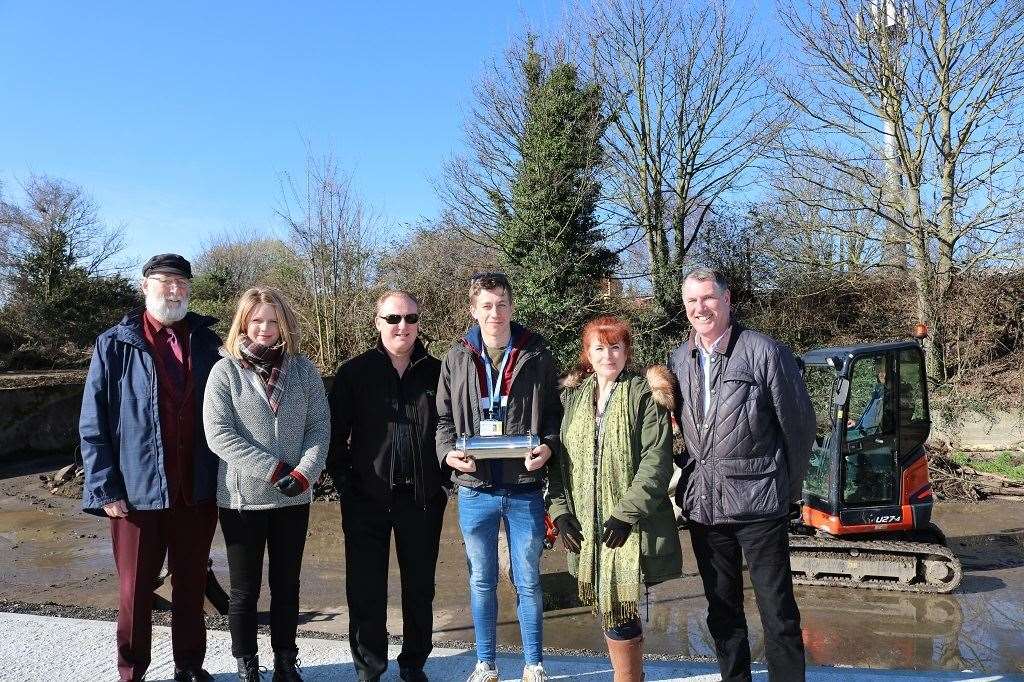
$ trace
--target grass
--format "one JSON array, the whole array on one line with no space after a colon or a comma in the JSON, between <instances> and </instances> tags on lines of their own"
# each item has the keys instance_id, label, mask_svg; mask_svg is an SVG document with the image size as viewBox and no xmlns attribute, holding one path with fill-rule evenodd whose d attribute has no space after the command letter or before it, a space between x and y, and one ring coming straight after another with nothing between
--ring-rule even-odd
<instances>
[{"instance_id":1,"label":"grass","mask_svg":"<svg viewBox=\"0 0 1024 682\"><path fill-rule=\"evenodd\" d=\"M962 452L953 453L952 458L955 462L963 466L968 466L980 472L991 473L1015 480L1024 482L1024 454L1004 451L993 457L981 457Z\"/></svg>"}]
</instances>

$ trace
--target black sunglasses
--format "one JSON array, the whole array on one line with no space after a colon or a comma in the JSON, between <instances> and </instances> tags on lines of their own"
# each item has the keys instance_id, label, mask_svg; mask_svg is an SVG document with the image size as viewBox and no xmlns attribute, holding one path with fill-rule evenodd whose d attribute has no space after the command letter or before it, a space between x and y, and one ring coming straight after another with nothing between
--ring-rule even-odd
<instances>
[{"instance_id":1,"label":"black sunglasses","mask_svg":"<svg viewBox=\"0 0 1024 682\"><path fill-rule=\"evenodd\" d=\"M385 315L380 315L379 317L391 325L397 325L404 319L407 324L414 324L418 323L419 317L418 313L411 313L404 315L395 314Z\"/></svg>"}]
</instances>

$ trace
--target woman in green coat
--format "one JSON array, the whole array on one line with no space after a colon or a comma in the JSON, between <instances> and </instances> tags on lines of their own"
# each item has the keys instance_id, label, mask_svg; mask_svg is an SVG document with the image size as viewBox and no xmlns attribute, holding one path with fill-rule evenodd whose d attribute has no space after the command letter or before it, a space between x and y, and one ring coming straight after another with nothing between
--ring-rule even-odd
<instances>
[{"instance_id":1,"label":"woman in green coat","mask_svg":"<svg viewBox=\"0 0 1024 682\"><path fill-rule=\"evenodd\" d=\"M550 467L548 510L568 551L569 572L577 578L580 598L601 616L616 682L635 682L643 679L642 634L638 605L645 587L681 576L681 548L668 490L672 467L670 412L672 400L671 376L665 367L651 368L645 378L626 369L631 354L632 336L628 324L614 317L600 317L587 324L583 331L580 369L564 380L564 412L557 466Z\"/></svg>"}]
</instances>

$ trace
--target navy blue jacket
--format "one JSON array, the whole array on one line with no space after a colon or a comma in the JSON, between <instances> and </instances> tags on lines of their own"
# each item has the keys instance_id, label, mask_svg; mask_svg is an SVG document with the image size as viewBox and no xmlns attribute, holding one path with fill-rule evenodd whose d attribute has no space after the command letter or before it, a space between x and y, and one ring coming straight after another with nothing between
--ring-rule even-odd
<instances>
[{"instance_id":1,"label":"navy blue jacket","mask_svg":"<svg viewBox=\"0 0 1024 682\"><path fill-rule=\"evenodd\" d=\"M130 509L149 510L168 508L169 500L158 408L158 382L153 353L144 336L140 309L125 316L119 324L101 334L97 339L85 385L80 420L81 449L85 473L83 511L104 517L103 505L124 499ZM219 358L220 338L209 328L217 319L189 312L184 320L189 332L189 349L196 409L193 460L193 502L215 501L218 461L208 448L203 427L202 406L207 379L213 365Z\"/></svg>"}]
</instances>

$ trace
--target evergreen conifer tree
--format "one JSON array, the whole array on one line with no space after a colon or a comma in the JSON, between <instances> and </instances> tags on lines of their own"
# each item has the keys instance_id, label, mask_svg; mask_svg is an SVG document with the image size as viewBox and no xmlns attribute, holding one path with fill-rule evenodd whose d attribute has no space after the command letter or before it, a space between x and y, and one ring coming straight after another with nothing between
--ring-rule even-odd
<instances>
[{"instance_id":1,"label":"evergreen conifer tree","mask_svg":"<svg viewBox=\"0 0 1024 682\"><path fill-rule=\"evenodd\" d=\"M578 352L579 333L585 322L606 308L601 289L616 263L616 256L603 245L604 237L595 214L600 190L598 171L602 162L602 134L609 121L601 114L602 91L596 83L582 83L576 66L558 57L547 68L531 37L527 42L523 65L526 84L524 134L509 203L494 197L500 217L497 239L503 265L513 284L517 320L545 335L563 368L568 369Z\"/></svg>"}]
</instances>

